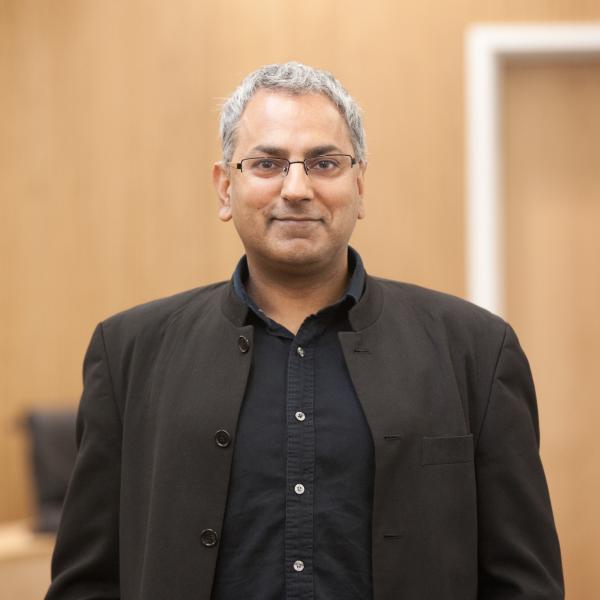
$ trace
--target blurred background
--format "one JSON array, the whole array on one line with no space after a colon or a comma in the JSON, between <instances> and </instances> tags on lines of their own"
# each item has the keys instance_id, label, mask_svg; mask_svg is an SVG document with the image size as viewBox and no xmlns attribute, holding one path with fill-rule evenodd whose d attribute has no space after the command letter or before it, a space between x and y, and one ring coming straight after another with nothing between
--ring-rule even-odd
<instances>
[{"instance_id":1,"label":"blurred background","mask_svg":"<svg viewBox=\"0 0 600 600\"><path fill-rule=\"evenodd\" d=\"M219 157L217 126L219 104L248 72L266 63L296 60L333 71L364 109L369 155L365 218L352 238L369 272L466 296L465 34L474 23L600 23L600 0L452 1L341 0L289 2L278 0L207 2L199 0L0 0L0 598L39 598L48 581L52 534L33 533L35 529L52 529L53 514L41 512L40 482L49 472L44 460L54 452L66 461L72 448L43 450L53 437L37 417L52 408L51 432L67 426L81 390L81 362L95 323L129 306L230 276L242 249L231 226L216 219L217 200L210 181L210 167ZM595 379L600 357L600 57L565 60L558 58L504 61L501 74L502 196L507 319L514 325L530 360L538 390L544 460L562 548L569 599L580 600L599 598L600 492L599 396Z\"/></svg>"}]
</instances>

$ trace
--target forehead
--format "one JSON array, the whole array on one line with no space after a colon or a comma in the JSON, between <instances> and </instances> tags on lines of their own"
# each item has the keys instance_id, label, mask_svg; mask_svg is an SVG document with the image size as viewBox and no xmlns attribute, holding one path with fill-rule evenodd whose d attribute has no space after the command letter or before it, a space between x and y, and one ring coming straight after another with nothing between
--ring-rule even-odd
<instances>
[{"instance_id":1,"label":"forehead","mask_svg":"<svg viewBox=\"0 0 600 600\"><path fill-rule=\"evenodd\" d=\"M334 146L347 153L352 153L350 133L345 120L334 103L322 93L313 93L294 95L285 92L260 89L249 101L238 124L235 155L245 154L257 146L267 146L280 148L288 154L302 154L317 146Z\"/></svg>"}]
</instances>

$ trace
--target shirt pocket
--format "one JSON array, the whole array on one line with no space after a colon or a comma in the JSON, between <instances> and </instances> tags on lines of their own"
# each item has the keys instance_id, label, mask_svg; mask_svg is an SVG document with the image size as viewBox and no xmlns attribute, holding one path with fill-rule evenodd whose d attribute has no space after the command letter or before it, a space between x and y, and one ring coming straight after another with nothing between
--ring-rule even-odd
<instances>
[{"instance_id":1,"label":"shirt pocket","mask_svg":"<svg viewBox=\"0 0 600 600\"><path fill-rule=\"evenodd\" d=\"M422 453L421 462L422 466L464 463L473 462L473 434L468 435L452 436L422 437Z\"/></svg>"}]
</instances>

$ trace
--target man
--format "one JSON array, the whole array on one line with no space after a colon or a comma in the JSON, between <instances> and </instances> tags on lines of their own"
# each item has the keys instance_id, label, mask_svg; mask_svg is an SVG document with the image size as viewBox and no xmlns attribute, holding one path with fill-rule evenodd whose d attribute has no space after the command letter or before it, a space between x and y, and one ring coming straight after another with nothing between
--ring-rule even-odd
<instances>
[{"instance_id":1,"label":"man","mask_svg":"<svg viewBox=\"0 0 600 600\"><path fill-rule=\"evenodd\" d=\"M249 75L224 105L221 122L223 160L212 169L223 221L233 220L246 251L231 280L130 309L101 323L95 331L85 361L84 389L78 419L78 458L65 505L53 561L53 581L47 599L202 600L272 599L379 600L559 599L563 597L559 548L538 449L539 437L535 396L528 365L510 326L490 313L451 296L366 275L359 255L347 245L357 219L364 217L365 145L359 108L330 74L295 63L267 66Z\"/></svg>"}]
</instances>

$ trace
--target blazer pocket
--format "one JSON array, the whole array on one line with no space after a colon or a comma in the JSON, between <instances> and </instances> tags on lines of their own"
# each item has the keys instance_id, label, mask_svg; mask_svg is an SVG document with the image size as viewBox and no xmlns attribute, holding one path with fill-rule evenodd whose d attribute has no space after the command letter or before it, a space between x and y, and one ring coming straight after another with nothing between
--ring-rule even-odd
<instances>
[{"instance_id":1,"label":"blazer pocket","mask_svg":"<svg viewBox=\"0 0 600 600\"><path fill-rule=\"evenodd\" d=\"M468 435L456 436L422 437L422 459L421 463L423 466L434 465L473 462L473 434Z\"/></svg>"}]
</instances>

